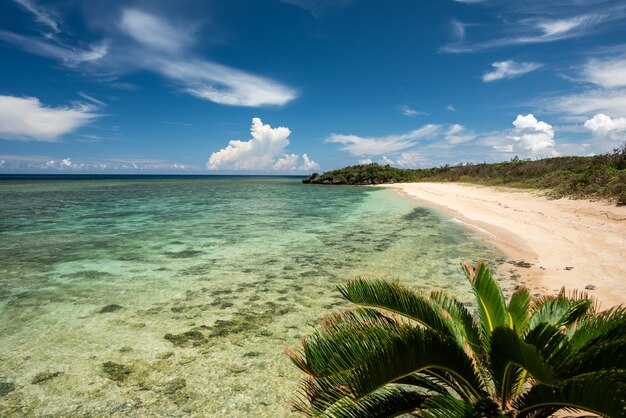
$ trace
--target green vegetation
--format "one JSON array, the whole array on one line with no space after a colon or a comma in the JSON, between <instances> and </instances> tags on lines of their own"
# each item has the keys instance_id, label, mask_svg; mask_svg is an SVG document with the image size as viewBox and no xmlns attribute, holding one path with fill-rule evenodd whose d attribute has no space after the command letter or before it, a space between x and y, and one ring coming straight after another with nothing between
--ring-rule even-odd
<instances>
[{"instance_id":1,"label":"green vegetation","mask_svg":"<svg viewBox=\"0 0 626 418\"><path fill-rule=\"evenodd\" d=\"M606 417L623 417L626 405L626 308L621 306L599 313L585 294L574 294L569 297L562 290L558 295L532 300L527 289L521 288L514 292L507 305L499 287L485 264L480 263L475 267L464 263L464 270L473 288L478 308L474 317L462 303L443 291L434 291L428 296L395 282L355 278L339 288L344 297L358 306L329 315L318 324L315 331L304 338L298 351L286 350L294 363L307 375L293 404L297 410L309 416L342 417L389 417L410 413L426 417L547 417L561 409L586 411Z\"/></svg>"},{"instance_id":2,"label":"green vegetation","mask_svg":"<svg viewBox=\"0 0 626 418\"><path fill-rule=\"evenodd\" d=\"M303 182L307 183L338 184L379 184L401 182L420 182L424 181L441 182L463 182L487 185L496 185L545 190L549 196L557 198L564 197L602 199L615 201L619 204L626 204L626 143L611 153L588 157L560 157L535 160L521 160L516 157L508 162L489 164L463 164L425 169L402 169L374 164L347 167L327 172L321 175L314 174Z\"/></svg>"}]
</instances>

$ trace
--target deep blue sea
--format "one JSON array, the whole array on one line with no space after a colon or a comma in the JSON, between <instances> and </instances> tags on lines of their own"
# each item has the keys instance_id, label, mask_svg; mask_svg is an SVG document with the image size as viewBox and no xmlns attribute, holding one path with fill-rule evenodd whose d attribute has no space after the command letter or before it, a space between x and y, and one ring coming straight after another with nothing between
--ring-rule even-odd
<instances>
[{"instance_id":1,"label":"deep blue sea","mask_svg":"<svg viewBox=\"0 0 626 418\"><path fill-rule=\"evenodd\" d=\"M460 260L499 259L502 255L460 223L425 208L389 189L369 187L302 185L300 177L174 176L0 176L0 416L159 416L280 417L292 415L287 400L296 389L300 374L283 353L286 346L295 346L320 316L345 305L335 287L343 280L358 275L396 279L426 291L442 287L469 301L470 289L459 267Z\"/></svg>"}]
</instances>

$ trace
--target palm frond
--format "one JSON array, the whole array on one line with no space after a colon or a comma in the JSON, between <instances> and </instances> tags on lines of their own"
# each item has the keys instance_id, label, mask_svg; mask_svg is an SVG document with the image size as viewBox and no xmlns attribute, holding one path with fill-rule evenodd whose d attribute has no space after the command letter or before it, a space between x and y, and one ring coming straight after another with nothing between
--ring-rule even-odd
<instances>
[{"instance_id":1,"label":"palm frond","mask_svg":"<svg viewBox=\"0 0 626 418\"><path fill-rule=\"evenodd\" d=\"M356 278L341 286L338 289L347 300L358 305L380 308L396 313L416 321L426 327L446 335L453 335L454 331L448 322L443 318L439 309L424 295L408 287L395 282L391 282L380 280L367 280L360 278Z\"/></svg>"},{"instance_id":2,"label":"palm frond","mask_svg":"<svg viewBox=\"0 0 626 418\"><path fill-rule=\"evenodd\" d=\"M569 341L564 331L554 325L545 322L539 324L529 331L525 338L525 342L534 346L541 354L542 358L546 360L557 374L569 365L576 353L572 345Z\"/></svg>"},{"instance_id":3,"label":"palm frond","mask_svg":"<svg viewBox=\"0 0 626 418\"><path fill-rule=\"evenodd\" d=\"M482 346L480 338L480 330L471 314L462 303L455 298L443 291L432 291L430 298L442 309L447 313L454 323L458 333L460 333L462 340L466 341L476 356L482 354Z\"/></svg>"},{"instance_id":4,"label":"palm frond","mask_svg":"<svg viewBox=\"0 0 626 418\"><path fill-rule=\"evenodd\" d=\"M530 330L540 323L545 322L559 327L569 325L574 323L590 311L593 311L593 300L586 298L586 294L573 294L581 298L570 298L565 295L565 291L563 288L557 296L544 296L535 301L534 306L534 310L530 320L529 326Z\"/></svg>"},{"instance_id":5,"label":"palm frond","mask_svg":"<svg viewBox=\"0 0 626 418\"><path fill-rule=\"evenodd\" d=\"M472 284L478 303L482 329L487 341L494 328L498 326L506 326L513 327L512 320L508 314L501 289L491 275L487 263L479 262L475 268L468 263L463 263L462 265L466 275Z\"/></svg>"},{"instance_id":6,"label":"palm frond","mask_svg":"<svg viewBox=\"0 0 626 418\"><path fill-rule=\"evenodd\" d=\"M592 316L586 316L579 321L575 330L571 336L570 340L573 347L577 350L581 350L604 342L626 337L626 307L619 306Z\"/></svg>"},{"instance_id":7,"label":"palm frond","mask_svg":"<svg viewBox=\"0 0 626 418\"><path fill-rule=\"evenodd\" d=\"M522 287L515 291L511 297L508 308L508 311L511 317L515 329L519 336L524 335L530 320L530 294L527 288Z\"/></svg>"},{"instance_id":8,"label":"palm frond","mask_svg":"<svg viewBox=\"0 0 626 418\"><path fill-rule=\"evenodd\" d=\"M518 418L538 416L536 414L546 409L552 411L560 409L565 409L571 411L579 410L586 411L605 417L624 417L626 408L626 385L610 375L604 374L600 376L569 380L560 386L549 386L538 384L512 403L519 411Z\"/></svg>"},{"instance_id":9,"label":"palm frond","mask_svg":"<svg viewBox=\"0 0 626 418\"><path fill-rule=\"evenodd\" d=\"M320 378L326 384L336 387L342 387L348 389L354 396L359 398L368 394L385 385L395 382L404 377L426 370L442 370L447 372L466 389L468 398L472 399L479 398L485 394L483 381L475 369L472 361L461 347L452 339L428 329L403 327L386 340L377 340L373 342L379 346L374 356L353 351L344 354L352 358L344 360L349 363L361 363L360 367L340 373ZM369 339L368 334L358 336L362 339Z\"/></svg>"},{"instance_id":10,"label":"palm frond","mask_svg":"<svg viewBox=\"0 0 626 418\"><path fill-rule=\"evenodd\" d=\"M408 323L404 324L398 323L374 309L366 308L358 308L356 309L339 311L324 318L314 332L302 339L301 347L296 351L286 350L286 353L299 368L309 374L318 377L341 372L357 367L370 357L376 356L391 339L400 332L400 328L407 327Z\"/></svg>"},{"instance_id":11,"label":"palm frond","mask_svg":"<svg viewBox=\"0 0 626 418\"><path fill-rule=\"evenodd\" d=\"M548 384L554 383L554 378L552 368L542 357L536 347L523 341L514 330L503 326L494 328L491 336L490 353L490 362L495 386L503 406L507 405L509 398L513 396L521 371L525 370L537 381Z\"/></svg>"},{"instance_id":12,"label":"palm frond","mask_svg":"<svg viewBox=\"0 0 626 418\"><path fill-rule=\"evenodd\" d=\"M322 417L345 418L364 418L395 417L412 411L416 409L421 408L424 402L429 397L417 392L399 387L391 387L378 390L358 400L346 395L329 405L322 411L312 411L314 416Z\"/></svg>"}]
</instances>

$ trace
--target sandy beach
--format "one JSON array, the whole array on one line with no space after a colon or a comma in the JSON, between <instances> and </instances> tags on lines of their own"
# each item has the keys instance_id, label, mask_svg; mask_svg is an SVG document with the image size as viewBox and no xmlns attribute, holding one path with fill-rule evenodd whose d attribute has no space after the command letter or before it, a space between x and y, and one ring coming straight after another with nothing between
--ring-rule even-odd
<instances>
[{"instance_id":1,"label":"sandy beach","mask_svg":"<svg viewBox=\"0 0 626 418\"><path fill-rule=\"evenodd\" d=\"M511 265L520 275L520 282L536 293L554 293L564 286L568 290L585 290L599 301L601 310L626 302L626 207L618 207L607 203L565 199L553 200L526 191L453 183L401 183L389 186L429 207L445 212L485 235L513 261L524 261L533 265L527 268Z\"/></svg>"}]
</instances>

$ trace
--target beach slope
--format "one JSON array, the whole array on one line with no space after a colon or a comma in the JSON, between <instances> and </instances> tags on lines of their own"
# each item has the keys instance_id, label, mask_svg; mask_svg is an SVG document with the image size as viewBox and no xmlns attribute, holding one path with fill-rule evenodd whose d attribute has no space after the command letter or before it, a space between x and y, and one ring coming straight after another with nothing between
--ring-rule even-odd
<instances>
[{"instance_id":1,"label":"beach slope","mask_svg":"<svg viewBox=\"0 0 626 418\"><path fill-rule=\"evenodd\" d=\"M626 302L626 206L619 207L606 203L564 199L552 200L531 192L455 183L398 183L384 186L397 189L401 193L418 200L424 205L445 212L484 234L511 259L517 261L523 260L533 265L528 268L517 268L523 283L538 292L552 294L564 286L569 290L586 290L600 301L602 310Z\"/></svg>"}]
</instances>

